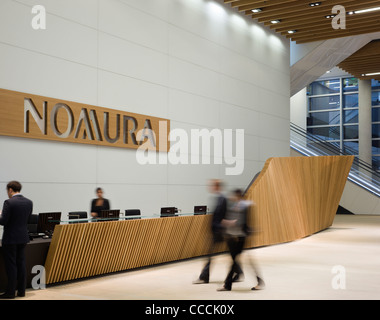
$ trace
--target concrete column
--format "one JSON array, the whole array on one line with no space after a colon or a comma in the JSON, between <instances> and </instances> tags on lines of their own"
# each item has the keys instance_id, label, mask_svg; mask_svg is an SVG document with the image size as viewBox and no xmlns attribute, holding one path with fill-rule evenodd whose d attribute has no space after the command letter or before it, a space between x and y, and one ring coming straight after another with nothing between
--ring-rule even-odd
<instances>
[{"instance_id":1,"label":"concrete column","mask_svg":"<svg viewBox=\"0 0 380 320\"><path fill-rule=\"evenodd\" d=\"M372 117L371 80L359 80L359 159L360 159L372 165Z\"/></svg>"}]
</instances>

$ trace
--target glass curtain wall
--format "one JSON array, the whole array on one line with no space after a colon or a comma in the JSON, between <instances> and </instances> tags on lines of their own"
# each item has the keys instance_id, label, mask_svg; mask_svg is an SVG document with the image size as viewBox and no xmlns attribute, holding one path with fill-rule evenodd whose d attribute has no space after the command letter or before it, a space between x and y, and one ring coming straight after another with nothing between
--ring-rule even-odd
<instances>
[{"instance_id":1,"label":"glass curtain wall","mask_svg":"<svg viewBox=\"0 0 380 320\"><path fill-rule=\"evenodd\" d=\"M372 80L372 146L373 164L376 170L380 171L380 81Z\"/></svg>"},{"instance_id":2,"label":"glass curtain wall","mask_svg":"<svg viewBox=\"0 0 380 320\"><path fill-rule=\"evenodd\" d=\"M341 149L347 154L358 156L359 152L359 111L358 106L359 96L358 79L353 77L348 78L339 78L317 81L310 84L307 89L308 102L307 131L325 141L326 144L331 144ZM380 81L372 80L372 144L373 166L375 170L380 170Z\"/></svg>"},{"instance_id":3,"label":"glass curtain wall","mask_svg":"<svg viewBox=\"0 0 380 320\"><path fill-rule=\"evenodd\" d=\"M324 140L326 144L331 144L341 149L346 153L358 156L359 151L358 146L359 132L358 121L358 80L355 78L338 78L314 82L308 86L307 94L308 96L308 109L307 128L308 132L315 135Z\"/></svg>"}]
</instances>

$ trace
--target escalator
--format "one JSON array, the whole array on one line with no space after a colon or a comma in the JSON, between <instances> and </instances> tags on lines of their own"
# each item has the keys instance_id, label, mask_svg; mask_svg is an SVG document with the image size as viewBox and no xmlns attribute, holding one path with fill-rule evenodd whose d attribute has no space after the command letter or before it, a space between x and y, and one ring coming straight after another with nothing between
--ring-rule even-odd
<instances>
[{"instance_id":1,"label":"escalator","mask_svg":"<svg viewBox=\"0 0 380 320\"><path fill-rule=\"evenodd\" d=\"M344 212L351 212L355 214L380 214L380 172L376 171L379 166L367 163L356 157L350 171L346 188L347 192L342 197L341 210ZM291 135L290 139L291 147L298 154L304 156L317 156L356 155L355 150L345 147L343 151L338 145L327 141L317 135L311 134L302 128L292 123L290 126Z\"/></svg>"}]
</instances>

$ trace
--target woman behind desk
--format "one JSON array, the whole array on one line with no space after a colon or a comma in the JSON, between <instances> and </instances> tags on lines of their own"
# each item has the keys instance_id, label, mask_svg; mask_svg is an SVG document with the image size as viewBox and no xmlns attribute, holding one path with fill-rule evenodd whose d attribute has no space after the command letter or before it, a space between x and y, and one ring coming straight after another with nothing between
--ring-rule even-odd
<instances>
[{"instance_id":1,"label":"woman behind desk","mask_svg":"<svg viewBox=\"0 0 380 320\"><path fill-rule=\"evenodd\" d=\"M97 198L92 200L91 207L91 216L94 218L96 218L100 216L100 212L103 210L110 210L110 204L108 199L103 198L103 192L102 188L98 187L96 190Z\"/></svg>"}]
</instances>

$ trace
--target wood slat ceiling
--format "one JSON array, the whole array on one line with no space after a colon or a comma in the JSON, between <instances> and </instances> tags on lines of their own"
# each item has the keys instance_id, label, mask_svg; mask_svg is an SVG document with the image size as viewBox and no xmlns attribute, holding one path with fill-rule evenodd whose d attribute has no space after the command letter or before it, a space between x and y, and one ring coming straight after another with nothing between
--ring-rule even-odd
<instances>
[{"instance_id":1,"label":"wood slat ceiling","mask_svg":"<svg viewBox=\"0 0 380 320\"><path fill-rule=\"evenodd\" d=\"M380 10L371 12L349 15L348 12L379 7L380 7L380 0L223 0L225 4L230 5L239 11L248 15L254 19L298 43L304 43L369 33L380 31ZM332 19L325 17L332 14L332 8L336 5L343 5L347 13L346 18L346 29L341 29L335 30L332 26ZM253 9L260 9L263 11L256 13L252 12ZM271 24L272 20L281 20L276 24ZM311 6L309 4L318 2L319 6ZM294 29L296 32L292 34L287 33Z\"/></svg>"},{"instance_id":2,"label":"wood slat ceiling","mask_svg":"<svg viewBox=\"0 0 380 320\"><path fill-rule=\"evenodd\" d=\"M380 73L380 40L374 40L343 61L337 66L339 67L347 72L360 79L371 79L380 80L380 75L365 76L366 74L371 73Z\"/></svg>"}]
</instances>

